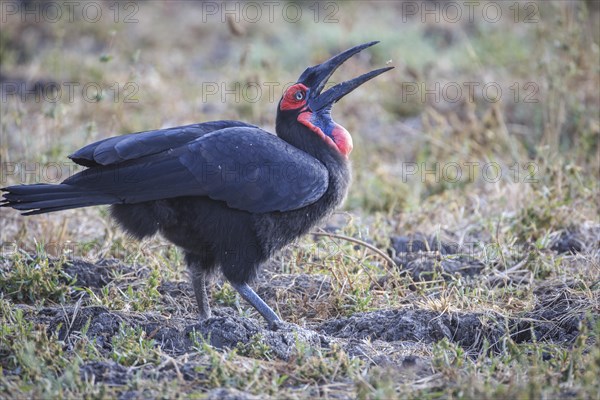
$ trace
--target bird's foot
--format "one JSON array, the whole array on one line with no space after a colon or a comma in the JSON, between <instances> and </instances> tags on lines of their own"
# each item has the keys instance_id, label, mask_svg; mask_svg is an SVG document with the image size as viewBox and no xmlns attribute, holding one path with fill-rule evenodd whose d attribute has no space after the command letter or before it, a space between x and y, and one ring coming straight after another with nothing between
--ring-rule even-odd
<instances>
[{"instance_id":1,"label":"bird's foot","mask_svg":"<svg viewBox=\"0 0 600 400\"><path fill-rule=\"evenodd\" d=\"M278 331L284 329L286 329L284 328L290 324L280 319L276 319L278 320L269 321L268 326L269 324L269 329L273 331Z\"/></svg>"},{"instance_id":2,"label":"bird's foot","mask_svg":"<svg viewBox=\"0 0 600 400\"><path fill-rule=\"evenodd\" d=\"M199 314L199 321L202 322L207 320L211 318L212 314L210 310L210 309L206 310L201 310Z\"/></svg>"},{"instance_id":3,"label":"bird's foot","mask_svg":"<svg viewBox=\"0 0 600 400\"><path fill-rule=\"evenodd\" d=\"M268 323L269 328L273 330L277 330L276 324L283 322L277 315L255 292L245 283L240 283L230 282L233 287L237 290L239 294L259 312Z\"/></svg>"}]
</instances>

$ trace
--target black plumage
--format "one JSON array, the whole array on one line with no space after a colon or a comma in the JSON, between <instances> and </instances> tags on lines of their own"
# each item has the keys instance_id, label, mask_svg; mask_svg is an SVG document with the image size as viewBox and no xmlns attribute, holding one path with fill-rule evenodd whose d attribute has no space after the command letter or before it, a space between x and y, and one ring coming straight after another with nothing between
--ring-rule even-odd
<instances>
[{"instance_id":1,"label":"black plumage","mask_svg":"<svg viewBox=\"0 0 600 400\"><path fill-rule=\"evenodd\" d=\"M276 136L252 125L236 121L217 121L113 137L86 146L70 156L73 161L88 168L57 185L37 184L6 187L1 205L20 210L29 215L110 203L112 216L125 231L140 239L159 233L184 251L202 319L210 316L206 287L206 276L218 267L236 290L260 312L271 325L280 319L247 285L257 273L259 266L275 252L305 233L342 203L350 183L350 166L347 156L351 148L351 139L346 131L331 120L330 109L335 102L361 84L388 69L377 70L336 86L321 94L324 84L336 68L352 55L376 42L352 48L322 64L306 69L298 83L287 90L278 106Z\"/></svg>"}]
</instances>

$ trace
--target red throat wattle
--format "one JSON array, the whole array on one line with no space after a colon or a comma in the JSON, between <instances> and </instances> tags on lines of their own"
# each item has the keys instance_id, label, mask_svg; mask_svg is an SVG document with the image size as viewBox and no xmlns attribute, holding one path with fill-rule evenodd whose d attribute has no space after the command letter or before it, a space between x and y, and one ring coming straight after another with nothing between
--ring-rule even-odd
<instances>
[{"instance_id":1,"label":"red throat wattle","mask_svg":"<svg viewBox=\"0 0 600 400\"><path fill-rule=\"evenodd\" d=\"M297 120L301 123L306 126L312 131L324 139L329 145L333 145L340 153L346 157L348 157L353 148L353 144L352 137L346 129L340 125L334 122L334 126L331 133L331 136L326 135L321 128L313 124L311 120L312 114L310 111L306 111L299 114Z\"/></svg>"}]
</instances>

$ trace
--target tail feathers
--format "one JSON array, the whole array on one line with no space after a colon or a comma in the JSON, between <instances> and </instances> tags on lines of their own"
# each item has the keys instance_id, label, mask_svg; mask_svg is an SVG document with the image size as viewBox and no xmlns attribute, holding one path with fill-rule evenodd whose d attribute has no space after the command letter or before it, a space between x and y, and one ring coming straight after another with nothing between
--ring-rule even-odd
<instances>
[{"instance_id":1,"label":"tail feathers","mask_svg":"<svg viewBox=\"0 0 600 400\"><path fill-rule=\"evenodd\" d=\"M10 207L17 210L24 211L23 215L33 215L63 210L105 204L114 204L123 202L118 197L108 194L96 192L83 188L65 184L56 185L46 184L36 184L32 185L19 185L2 188L4 198L0 202L0 207Z\"/></svg>"}]
</instances>

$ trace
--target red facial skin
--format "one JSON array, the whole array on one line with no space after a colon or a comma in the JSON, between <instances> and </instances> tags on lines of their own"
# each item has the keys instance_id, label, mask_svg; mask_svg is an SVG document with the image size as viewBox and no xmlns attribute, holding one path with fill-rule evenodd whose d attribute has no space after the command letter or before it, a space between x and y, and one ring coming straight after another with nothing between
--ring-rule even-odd
<instances>
[{"instance_id":1,"label":"red facial skin","mask_svg":"<svg viewBox=\"0 0 600 400\"><path fill-rule=\"evenodd\" d=\"M297 119L301 123L306 126L312 131L321 137L330 145L334 146L343 156L348 157L353 147L352 139L348 131L340 125L334 122L334 127L332 133L333 139L325 134L322 129L311 122L312 116L312 112L307 105L307 96L308 88L304 85L299 83L290 87L285 93L280 104L280 110L290 110L301 109Z\"/></svg>"},{"instance_id":2,"label":"red facial skin","mask_svg":"<svg viewBox=\"0 0 600 400\"><path fill-rule=\"evenodd\" d=\"M285 93L280 104L280 110L292 110L297 109L306 105L308 88L304 85L299 83L290 87ZM296 96L297 93L301 93L302 97L301 99L297 99Z\"/></svg>"}]
</instances>

